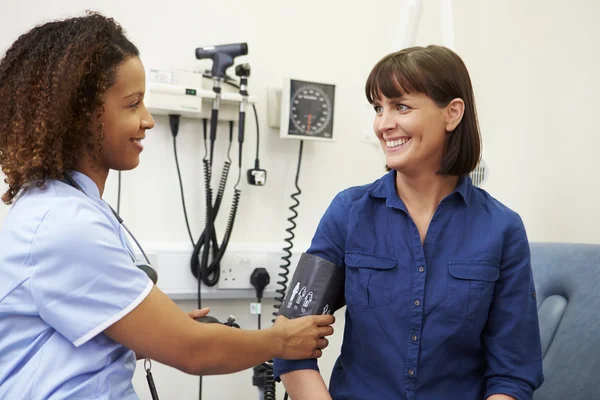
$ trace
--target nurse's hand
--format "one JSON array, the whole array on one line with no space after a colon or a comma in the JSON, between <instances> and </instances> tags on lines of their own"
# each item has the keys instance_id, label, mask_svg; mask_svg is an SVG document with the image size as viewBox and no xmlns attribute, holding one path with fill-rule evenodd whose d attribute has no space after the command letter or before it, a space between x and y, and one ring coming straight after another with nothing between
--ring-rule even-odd
<instances>
[{"instance_id":1,"label":"nurse's hand","mask_svg":"<svg viewBox=\"0 0 600 400\"><path fill-rule=\"evenodd\" d=\"M210 308L208 307L204 307L206 308L198 309L197 309L189 313L188 316L193 319L194 319L206 316L210 312Z\"/></svg>"},{"instance_id":2,"label":"nurse's hand","mask_svg":"<svg viewBox=\"0 0 600 400\"><path fill-rule=\"evenodd\" d=\"M294 360L312 358L318 358L322 356L322 349L325 349L329 343L325 337L333 334L334 330L331 326L336 320L332 315L319 315L317 316L307 316L290 320L283 316L278 316L273 327L276 339L279 345L279 358Z\"/></svg>"}]
</instances>

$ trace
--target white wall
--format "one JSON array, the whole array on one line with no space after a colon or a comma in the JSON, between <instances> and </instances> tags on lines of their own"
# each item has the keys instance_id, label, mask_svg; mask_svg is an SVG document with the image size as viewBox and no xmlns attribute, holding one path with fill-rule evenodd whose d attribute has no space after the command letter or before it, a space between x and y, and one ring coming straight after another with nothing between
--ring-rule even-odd
<instances>
[{"instance_id":1,"label":"white wall","mask_svg":"<svg viewBox=\"0 0 600 400\"><path fill-rule=\"evenodd\" d=\"M600 188L597 183L600 166L597 156L600 145L600 131L597 120L600 86L597 72L600 66L600 55L597 50L600 33L597 23L600 13L600 2L593 0L560 1L556 0L502 0L454 0L456 50L462 56L470 70L474 84L484 143L484 154L492 170L486 189L522 215L531 240L599 243L598 229L600 214L596 213ZM437 1L425 1L423 18L416 44L424 44L442 41L437 19Z\"/></svg>"},{"instance_id":2,"label":"white wall","mask_svg":"<svg viewBox=\"0 0 600 400\"><path fill-rule=\"evenodd\" d=\"M334 144L305 143L300 185L303 190L297 223L295 250L306 248L320 216L336 192L351 185L369 182L381 175L382 158L377 149L361 142L360 136L370 124L363 93L364 81L372 65L387 52L395 49L402 9L402 1L355 2L306 0L292 4L273 0L256 2L146 1L13 1L4 1L0 22L0 51L4 51L17 36L35 23L52 18L75 14L92 7L113 16L125 26L148 66L194 68L193 49L202 45L247 41L251 52L245 59L252 64L250 91L259 98L258 110L261 126L261 166L268 170L268 186L259 189L242 184L243 196L231 243L284 245L297 153L297 142L284 142L267 126L266 97L268 86L279 85L282 76L289 75L337 83L335 130L340 139ZM492 170L486 189L522 215L532 241L599 242L596 234L600 219L594 208L599 193L596 176L600 170L600 162L594 157L600 144L600 133L595 122L600 86L596 73L600 64L597 48L598 28L592 23L600 18L600 3L594 0L563 2L555 0L480 0L454 0L456 51L463 57L472 74L484 140L484 154ZM180 246L188 243L180 202L171 142L166 119L158 117L156 128L149 133L140 168L124 175L122 215L143 243L169 243ZM183 123L178 141L188 207L194 234L199 234L204 223L200 125ZM232 375L204 378L204 399L255 399L250 371ZM165 367L155 366L155 380L162 398L195 399L197 379ZM425 0L417 44L441 43L438 1ZM246 300L222 300L205 302L219 315L236 314L242 325L253 329L256 319L248 314ZM337 333L320 365L327 380L338 352L344 317L338 313ZM254 124L250 117L244 155L246 167L252 166L254 147ZM139 367L134 382L142 398L149 399L143 370ZM116 179L111 175L105 198L113 204L116 197ZM194 307L194 302L179 302L186 311ZM6 214L6 207L0 207L0 218ZM272 302L267 302L264 309L271 311Z\"/></svg>"}]
</instances>

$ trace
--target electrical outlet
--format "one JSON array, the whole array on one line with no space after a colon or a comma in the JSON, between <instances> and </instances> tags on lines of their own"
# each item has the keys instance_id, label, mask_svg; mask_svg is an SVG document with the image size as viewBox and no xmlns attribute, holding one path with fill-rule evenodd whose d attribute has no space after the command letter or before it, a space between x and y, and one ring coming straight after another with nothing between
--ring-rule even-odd
<instances>
[{"instance_id":1,"label":"electrical outlet","mask_svg":"<svg viewBox=\"0 0 600 400\"><path fill-rule=\"evenodd\" d=\"M262 252L246 251L237 251L235 252L225 253L221 261L221 273L219 281L217 285L219 289L254 289L250 282L250 277L255 268L263 267L266 268L268 261L268 255Z\"/></svg>"},{"instance_id":2,"label":"electrical outlet","mask_svg":"<svg viewBox=\"0 0 600 400\"><path fill-rule=\"evenodd\" d=\"M237 268L230 266L224 266L222 263L221 268L221 272L218 284L219 289L230 289L239 288L239 282L237 274Z\"/></svg>"}]
</instances>

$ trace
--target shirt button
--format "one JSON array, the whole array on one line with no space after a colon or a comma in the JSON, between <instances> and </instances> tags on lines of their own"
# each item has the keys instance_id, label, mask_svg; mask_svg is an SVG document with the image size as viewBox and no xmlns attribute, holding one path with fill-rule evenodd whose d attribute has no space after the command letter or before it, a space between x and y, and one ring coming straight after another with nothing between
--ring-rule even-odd
<instances>
[{"instance_id":1,"label":"shirt button","mask_svg":"<svg viewBox=\"0 0 600 400\"><path fill-rule=\"evenodd\" d=\"M417 341L417 336L415 335L413 335L411 339L413 340L411 341Z\"/></svg>"},{"instance_id":2,"label":"shirt button","mask_svg":"<svg viewBox=\"0 0 600 400\"><path fill-rule=\"evenodd\" d=\"M420 306L420 301L419 300L415 300L414 304L416 305L414 306Z\"/></svg>"},{"instance_id":3,"label":"shirt button","mask_svg":"<svg viewBox=\"0 0 600 400\"><path fill-rule=\"evenodd\" d=\"M408 372L409 375L412 376L414 375L414 372L411 368Z\"/></svg>"},{"instance_id":4,"label":"shirt button","mask_svg":"<svg viewBox=\"0 0 600 400\"><path fill-rule=\"evenodd\" d=\"M420 266L419 268L419 272L423 273L425 270L423 266Z\"/></svg>"}]
</instances>

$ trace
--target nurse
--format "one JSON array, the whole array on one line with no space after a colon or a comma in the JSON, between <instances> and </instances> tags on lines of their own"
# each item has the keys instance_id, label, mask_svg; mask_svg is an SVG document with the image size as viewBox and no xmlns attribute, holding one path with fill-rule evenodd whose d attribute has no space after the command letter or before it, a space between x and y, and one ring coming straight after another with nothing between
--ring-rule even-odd
<instances>
[{"instance_id":1,"label":"nurse","mask_svg":"<svg viewBox=\"0 0 600 400\"><path fill-rule=\"evenodd\" d=\"M155 124L144 104L145 74L137 49L126 37L118 23L94 12L85 16L43 24L20 36L0 61L0 164L9 188L1 200L12 205L0 231L0 399L138 399L131 382L137 359L147 357L191 374L226 374L246 369L275 357L290 359L320 357L332 332L333 316L319 316L290 321L279 317L273 327L259 331L240 330L217 324L200 324L191 318L207 314L205 309L188 315L158 289L144 272L135 266L130 257L127 238L119 222L102 196L109 170L131 170L138 165L146 132Z\"/></svg>"},{"instance_id":2,"label":"nurse","mask_svg":"<svg viewBox=\"0 0 600 400\"><path fill-rule=\"evenodd\" d=\"M329 391L318 371L317 360L275 360L275 375L280 377L293 400L417 399L422 400L458 399L463 400L531 400L533 393L543 382L541 348L535 293L527 235L520 216L480 188L474 187L469 176L480 160L480 139L473 90L467 69L457 54L443 46L409 48L383 57L373 68L366 82L366 96L374 110L374 131L381 144L389 172L372 184L345 189L335 197L320 222L308 251L345 269L346 324L341 352L332 372Z\"/></svg>"}]
</instances>

